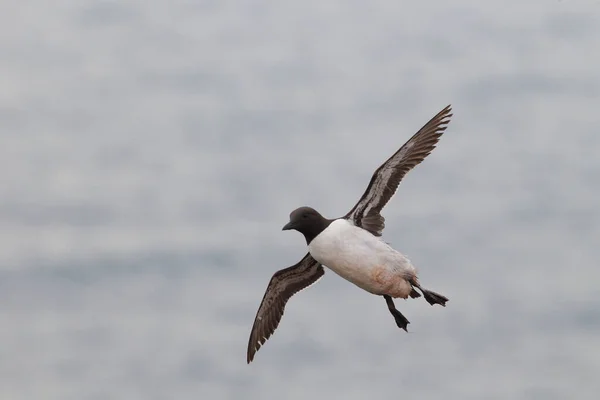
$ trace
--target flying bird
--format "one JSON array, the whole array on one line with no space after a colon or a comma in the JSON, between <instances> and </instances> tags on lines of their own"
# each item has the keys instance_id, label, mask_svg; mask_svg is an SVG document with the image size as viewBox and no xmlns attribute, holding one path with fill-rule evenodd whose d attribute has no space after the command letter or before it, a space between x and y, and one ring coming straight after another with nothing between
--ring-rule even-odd
<instances>
[{"instance_id":1,"label":"flying bird","mask_svg":"<svg viewBox=\"0 0 600 400\"><path fill-rule=\"evenodd\" d=\"M247 362L251 363L255 354L274 332L283 316L285 306L290 297L318 281L324 274L324 266L368 292L383 297L398 327L406 331L409 321L395 306L393 298L423 297L431 305L438 304L444 306L448 300L445 296L423 288L419 281L416 270L409 259L382 240L381 236L385 225L381 211L395 193L400 182L409 171L424 160L436 146L451 118L451 106L448 105L428 122L397 151L375 171L363 195L353 208L344 217L328 219L311 207L301 207L291 212L289 221L282 230L295 230L303 234L308 247L308 252L301 261L290 267L278 271L272 276L256 315L248 343Z\"/></svg>"}]
</instances>

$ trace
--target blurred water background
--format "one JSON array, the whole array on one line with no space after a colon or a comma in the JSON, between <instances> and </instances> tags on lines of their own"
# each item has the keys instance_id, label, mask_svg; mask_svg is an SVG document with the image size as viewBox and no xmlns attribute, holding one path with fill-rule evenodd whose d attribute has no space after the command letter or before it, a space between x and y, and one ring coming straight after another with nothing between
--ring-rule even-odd
<instances>
[{"instance_id":1,"label":"blurred water background","mask_svg":"<svg viewBox=\"0 0 600 400\"><path fill-rule=\"evenodd\" d=\"M600 2L590 0L392 1L281 1L35 0L0 4L0 399L303 399L307 398L518 399L595 399L600 391L600 211ZM296 263L307 251L301 234L279 231L293 208L309 204L330 217L345 215L362 193L374 169L431 117L450 102L456 113L437 150L405 179L384 213L388 224L383 238L408 255L420 269L423 284L451 298L446 309L418 301L396 302L411 323L409 335L397 328L382 299L361 291L330 272L317 284L291 299L280 327L249 367L244 360L249 331L267 282L276 270Z\"/></svg>"}]
</instances>

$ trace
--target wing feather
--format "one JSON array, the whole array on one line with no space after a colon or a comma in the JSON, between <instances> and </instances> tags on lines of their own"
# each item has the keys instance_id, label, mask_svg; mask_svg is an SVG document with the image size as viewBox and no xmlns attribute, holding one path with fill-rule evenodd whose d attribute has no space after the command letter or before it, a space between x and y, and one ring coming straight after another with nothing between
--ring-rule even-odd
<instances>
[{"instance_id":1,"label":"wing feather","mask_svg":"<svg viewBox=\"0 0 600 400\"><path fill-rule=\"evenodd\" d=\"M403 177L413 168L424 160L433 150L450 121L451 115L451 105L448 105L426 124L414 135L394 154L375 171L366 190L358 202L345 217L353 221L355 225L362 227L377 236L381 236L383 230L385 226L384 219L379 213L395 193Z\"/></svg>"},{"instance_id":2,"label":"wing feather","mask_svg":"<svg viewBox=\"0 0 600 400\"><path fill-rule=\"evenodd\" d=\"M324 269L308 252L303 259L295 265L278 271L272 276L256 315L248 343L247 358L249 364L254 358L255 354L274 332L278 326L283 315L286 303L293 295L318 281L324 275Z\"/></svg>"}]
</instances>

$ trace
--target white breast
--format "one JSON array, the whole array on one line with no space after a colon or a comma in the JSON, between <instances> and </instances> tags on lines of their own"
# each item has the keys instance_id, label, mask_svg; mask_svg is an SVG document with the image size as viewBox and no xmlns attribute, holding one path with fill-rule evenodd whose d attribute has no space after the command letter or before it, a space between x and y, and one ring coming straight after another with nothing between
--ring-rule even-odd
<instances>
[{"instance_id":1,"label":"white breast","mask_svg":"<svg viewBox=\"0 0 600 400\"><path fill-rule=\"evenodd\" d=\"M354 226L349 220L339 219L334 221L309 244L309 251L315 259L342 277L362 288L374 294L388 294L394 297L406 297L410 292L412 286L405 280L416 276L416 271L408 259L380 239L364 229Z\"/></svg>"}]
</instances>

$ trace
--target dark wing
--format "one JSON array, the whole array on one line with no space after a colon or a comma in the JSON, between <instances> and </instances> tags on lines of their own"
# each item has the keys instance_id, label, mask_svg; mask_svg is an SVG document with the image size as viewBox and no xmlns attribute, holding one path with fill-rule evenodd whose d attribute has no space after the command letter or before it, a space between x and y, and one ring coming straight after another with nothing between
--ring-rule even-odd
<instances>
[{"instance_id":1,"label":"dark wing","mask_svg":"<svg viewBox=\"0 0 600 400\"><path fill-rule=\"evenodd\" d=\"M451 108L449 104L426 124L393 155L375 171L367 188L359 201L345 217L353 221L355 225L363 228L380 237L384 227L384 218L379 213L395 193L400 182L409 171L424 160L435 147L450 120L451 115Z\"/></svg>"},{"instance_id":2,"label":"dark wing","mask_svg":"<svg viewBox=\"0 0 600 400\"><path fill-rule=\"evenodd\" d=\"M308 253L300 262L295 265L276 272L271 279L265 293L256 315L249 339L247 354L247 362L250 363L253 359L255 354L266 341L274 332L278 325L283 315L285 306L287 302L293 295L318 281L324 275L324 268Z\"/></svg>"}]
</instances>

